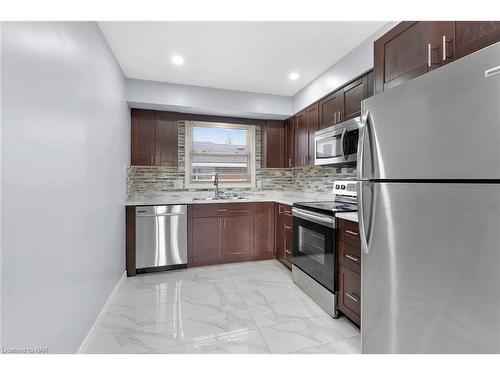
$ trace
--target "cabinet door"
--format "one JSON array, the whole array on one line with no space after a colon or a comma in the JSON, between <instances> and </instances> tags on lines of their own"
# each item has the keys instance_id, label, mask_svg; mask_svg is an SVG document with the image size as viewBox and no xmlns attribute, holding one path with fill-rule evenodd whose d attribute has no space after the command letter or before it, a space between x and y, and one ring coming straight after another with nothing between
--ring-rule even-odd
<instances>
[{"instance_id":1,"label":"cabinet door","mask_svg":"<svg viewBox=\"0 0 500 375\"><path fill-rule=\"evenodd\" d=\"M156 162L156 120L155 111L138 109L131 109L131 126L132 130L131 137L131 165L136 166L153 166Z\"/></svg>"},{"instance_id":2,"label":"cabinet door","mask_svg":"<svg viewBox=\"0 0 500 375\"><path fill-rule=\"evenodd\" d=\"M267 120L265 126L262 127L262 161L261 165L265 168L285 168L285 126L284 121L272 120Z\"/></svg>"},{"instance_id":3,"label":"cabinet door","mask_svg":"<svg viewBox=\"0 0 500 375\"><path fill-rule=\"evenodd\" d=\"M294 116L286 120L285 128L286 138L286 146L285 144L286 154L285 167L294 167L295 157L295 152L294 154L295 147L295 143L294 120Z\"/></svg>"},{"instance_id":4,"label":"cabinet door","mask_svg":"<svg viewBox=\"0 0 500 375\"><path fill-rule=\"evenodd\" d=\"M275 244L274 240L275 232L275 214L274 203L256 203L254 206L254 236L253 257L259 259L269 259L274 257L275 249Z\"/></svg>"},{"instance_id":5,"label":"cabinet door","mask_svg":"<svg viewBox=\"0 0 500 375\"><path fill-rule=\"evenodd\" d=\"M454 22L448 21L421 21L419 22L402 22L380 38L374 42L375 56L374 70L375 76L375 92L377 93L405 82L438 67L452 59L451 55L443 61L443 39L447 47L451 47L454 34ZM449 50L447 54L453 53Z\"/></svg>"},{"instance_id":6,"label":"cabinet door","mask_svg":"<svg viewBox=\"0 0 500 375\"><path fill-rule=\"evenodd\" d=\"M356 323L360 325L361 301L361 279L360 274L353 271L343 266L339 266L339 306L341 311Z\"/></svg>"},{"instance_id":7,"label":"cabinet door","mask_svg":"<svg viewBox=\"0 0 500 375\"><path fill-rule=\"evenodd\" d=\"M295 115L295 121L294 119L295 127L295 161L294 165L295 167L307 165L308 152L309 144L309 134L306 119L305 111L301 111Z\"/></svg>"},{"instance_id":8,"label":"cabinet door","mask_svg":"<svg viewBox=\"0 0 500 375\"><path fill-rule=\"evenodd\" d=\"M455 24L456 50L456 58L460 58L485 47L500 41L500 21L457 21Z\"/></svg>"},{"instance_id":9,"label":"cabinet door","mask_svg":"<svg viewBox=\"0 0 500 375\"><path fill-rule=\"evenodd\" d=\"M232 216L226 216L222 218L222 244L221 249L223 261L241 261L248 260L251 258L253 251L253 244L254 226L253 215L244 213L244 214Z\"/></svg>"},{"instance_id":10,"label":"cabinet door","mask_svg":"<svg viewBox=\"0 0 500 375\"><path fill-rule=\"evenodd\" d=\"M220 249L220 232L221 230L222 218L216 217L201 218L195 217L190 219L190 233L191 243L189 247L190 251L189 258L189 266L197 266L220 263L221 258Z\"/></svg>"},{"instance_id":11,"label":"cabinet door","mask_svg":"<svg viewBox=\"0 0 500 375\"><path fill-rule=\"evenodd\" d=\"M318 128L321 129L334 125L343 121L343 110L344 106L343 99L343 94L342 90L339 90L319 101L319 124Z\"/></svg>"},{"instance_id":12,"label":"cabinet door","mask_svg":"<svg viewBox=\"0 0 500 375\"><path fill-rule=\"evenodd\" d=\"M307 159L308 163L306 164L314 165L315 161L315 133L319 128L319 106L318 101L310 106L306 110L306 120L308 131L308 155Z\"/></svg>"},{"instance_id":13,"label":"cabinet door","mask_svg":"<svg viewBox=\"0 0 500 375\"><path fill-rule=\"evenodd\" d=\"M354 81L348 85L343 89L344 99L344 120L352 119L361 115L361 101L368 97L368 79L367 75L365 75Z\"/></svg>"},{"instance_id":14,"label":"cabinet door","mask_svg":"<svg viewBox=\"0 0 500 375\"><path fill-rule=\"evenodd\" d=\"M177 167L178 165L177 161L178 153L178 123L173 117L170 112L156 111L156 130L157 134L156 151L156 161L155 165L167 167Z\"/></svg>"}]
</instances>

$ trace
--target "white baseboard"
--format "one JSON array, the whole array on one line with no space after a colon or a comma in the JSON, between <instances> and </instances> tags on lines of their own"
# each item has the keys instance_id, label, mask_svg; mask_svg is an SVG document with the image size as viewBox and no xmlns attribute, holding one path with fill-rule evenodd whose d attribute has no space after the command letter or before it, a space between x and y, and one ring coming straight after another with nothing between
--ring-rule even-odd
<instances>
[{"instance_id":1,"label":"white baseboard","mask_svg":"<svg viewBox=\"0 0 500 375\"><path fill-rule=\"evenodd\" d=\"M81 344L77 351L77 354L81 354L84 349L85 348L91 334L100 321L102 317L107 310L114 296L115 296L119 289L123 281L127 278L127 275L126 270L114 288L100 312L87 334Z\"/></svg>"}]
</instances>

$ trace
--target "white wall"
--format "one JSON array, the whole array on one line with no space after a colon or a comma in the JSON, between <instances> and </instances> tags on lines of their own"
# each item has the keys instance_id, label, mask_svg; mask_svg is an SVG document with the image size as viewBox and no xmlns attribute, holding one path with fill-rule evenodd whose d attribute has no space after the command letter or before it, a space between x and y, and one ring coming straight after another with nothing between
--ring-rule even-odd
<instances>
[{"instance_id":1,"label":"white wall","mask_svg":"<svg viewBox=\"0 0 500 375\"><path fill-rule=\"evenodd\" d=\"M373 68L374 59L373 58L373 42L395 26L398 22L390 22L378 31L345 56L338 61L323 73L302 89L293 97L293 113L296 113L338 88L360 75Z\"/></svg>"},{"instance_id":2,"label":"white wall","mask_svg":"<svg viewBox=\"0 0 500 375\"><path fill-rule=\"evenodd\" d=\"M76 351L124 271L124 202L126 191L126 168L129 161L130 137L129 112L124 95L125 88L123 75L95 23L83 22L4 23L2 27L2 114L1 160L2 238L2 339L4 348L46 346L51 353Z\"/></svg>"},{"instance_id":3,"label":"white wall","mask_svg":"<svg viewBox=\"0 0 500 375\"><path fill-rule=\"evenodd\" d=\"M127 100L131 107L165 110L188 113L196 113L266 119L284 119L292 115L292 98L290 97L211 88L132 79L127 79Z\"/></svg>"}]
</instances>

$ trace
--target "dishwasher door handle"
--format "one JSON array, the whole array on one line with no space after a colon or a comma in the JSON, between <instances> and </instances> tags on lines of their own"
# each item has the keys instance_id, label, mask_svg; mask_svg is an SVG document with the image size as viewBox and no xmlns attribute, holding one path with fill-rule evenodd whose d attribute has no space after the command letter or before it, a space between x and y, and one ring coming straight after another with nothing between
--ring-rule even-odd
<instances>
[{"instance_id":1,"label":"dishwasher door handle","mask_svg":"<svg viewBox=\"0 0 500 375\"><path fill-rule=\"evenodd\" d=\"M137 214L137 217L153 217L172 216L186 216L186 214L178 213L165 213L161 214L145 213L141 213L140 210Z\"/></svg>"}]
</instances>

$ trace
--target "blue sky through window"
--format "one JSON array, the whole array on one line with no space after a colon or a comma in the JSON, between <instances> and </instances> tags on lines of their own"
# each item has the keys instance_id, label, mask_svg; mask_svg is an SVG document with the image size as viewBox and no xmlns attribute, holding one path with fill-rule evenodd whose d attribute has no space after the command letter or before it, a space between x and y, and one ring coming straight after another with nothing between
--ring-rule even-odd
<instances>
[{"instance_id":1,"label":"blue sky through window","mask_svg":"<svg viewBox=\"0 0 500 375\"><path fill-rule=\"evenodd\" d=\"M198 142L211 142L221 144L246 145L246 139L247 131L238 129L217 128L209 127L193 127L193 141Z\"/></svg>"}]
</instances>

